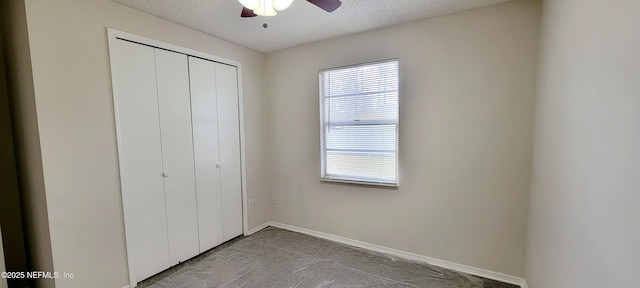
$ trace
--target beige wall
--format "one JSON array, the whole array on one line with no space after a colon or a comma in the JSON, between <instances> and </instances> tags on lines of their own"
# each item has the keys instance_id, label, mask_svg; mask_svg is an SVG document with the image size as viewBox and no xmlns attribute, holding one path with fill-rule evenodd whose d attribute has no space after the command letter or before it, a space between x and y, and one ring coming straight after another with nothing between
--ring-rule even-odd
<instances>
[{"instance_id":1,"label":"beige wall","mask_svg":"<svg viewBox=\"0 0 640 288\"><path fill-rule=\"evenodd\" d=\"M57 280L57 287L124 287L128 282L105 26L114 28L243 62L249 198L256 199L256 208L249 212L250 228L271 220L517 276L525 273L525 243L527 247L526 275L531 287L634 287L635 255L640 255L640 228L637 224L640 181L635 173L640 170L640 85L636 78L640 73L640 23L634 12L640 9L638 1L550 0L545 2L539 74L537 68L539 1L525 0L334 39L264 55L105 0L73 1L26 0L26 8L21 1L3 1L11 17L3 17L3 34L12 40L5 48L14 115L20 183L29 213L25 215L32 267L37 270L74 272L76 280ZM395 190L319 182L319 137L317 79L318 69L396 57L401 63L400 189ZM537 74L539 79L534 142L532 129ZM532 189L528 237L526 231L530 184ZM533 178L530 182L532 142L535 149ZM276 204L271 208L271 192Z\"/></svg>"},{"instance_id":2,"label":"beige wall","mask_svg":"<svg viewBox=\"0 0 640 288\"><path fill-rule=\"evenodd\" d=\"M4 29L0 28L0 188L0 225L3 229L2 239L5 249L4 257L7 269L14 271L22 271L27 269L26 248L22 216L16 160L15 145L11 116L12 116L7 85L6 68L4 57L4 40L3 35ZM26 285L26 279L10 279L11 285ZM3 9L3 4L0 3L0 9ZM0 15L1 18L6 16Z\"/></svg>"},{"instance_id":3,"label":"beige wall","mask_svg":"<svg viewBox=\"0 0 640 288\"><path fill-rule=\"evenodd\" d=\"M640 176L640 17L640 2L633 0L600 1L596 0L546 0L543 8L539 92L537 97L533 171L526 271L529 287L536 288L560 287L567 288L590 287L638 287L640 244Z\"/></svg>"},{"instance_id":4,"label":"beige wall","mask_svg":"<svg viewBox=\"0 0 640 288\"><path fill-rule=\"evenodd\" d=\"M517 276L523 276L528 200L530 185L531 150L540 9L539 1L520 0L512 3L411 23L279 51L267 55L268 89L270 99L271 169L275 221ZM318 83L318 69L399 57L401 78L400 107L400 188L396 190L320 182Z\"/></svg>"},{"instance_id":5,"label":"beige wall","mask_svg":"<svg viewBox=\"0 0 640 288\"><path fill-rule=\"evenodd\" d=\"M269 182L266 173L266 132L263 84L264 55L259 53L106 0L70 0L64 1L26 0L28 30L39 131L54 269L76 274L74 280L56 280L56 287L122 287L128 284L128 275L120 189L119 185L116 140L106 33L108 27L171 43L242 62L243 68L248 195L256 200L256 208L249 212L249 227L253 227L270 220Z\"/></svg>"},{"instance_id":6,"label":"beige wall","mask_svg":"<svg viewBox=\"0 0 640 288\"><path fill-rule=\"evenodd\" d=\"M27 22L24 1L1 0L0 18L2 30L8 94L9 94L14 132L15 149L19 183L22 205L28 211L23 213L24 219L26 244L28 251L29 269L43 271L52 271L53 267L47 210L44 181L37 111L36 110L29 41L27 35ZM53 282L42 279L38 279L34 281L37 287L53 287Z\"/></svg>"}]
</instances>

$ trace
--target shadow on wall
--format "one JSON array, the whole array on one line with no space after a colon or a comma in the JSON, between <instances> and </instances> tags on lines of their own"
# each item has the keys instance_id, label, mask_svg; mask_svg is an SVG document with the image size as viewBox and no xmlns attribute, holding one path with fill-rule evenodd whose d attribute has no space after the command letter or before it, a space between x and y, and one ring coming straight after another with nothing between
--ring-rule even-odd
<instances>
[{"instance_id":1,"label":"shadow on wall","mask_svg":"<svg viewBox=\"0 0 640 288\"><path fill-rule=\"evenodd\" d=\"M27 271L26 255L21 213L21 204L18 186L18 181L13 138L13 133L10 104L7 87L8 83L5 71L5 65L2 33L0 31L0 188L0 224L1 230L0 261L1 259L0 271ZM27 282L23 279L13 279L5 280L0 278L0 288L6 287L7 281L13 287L27 287ZM6 251L2 249L6 247Z\"/></svg>"}]
</instances>

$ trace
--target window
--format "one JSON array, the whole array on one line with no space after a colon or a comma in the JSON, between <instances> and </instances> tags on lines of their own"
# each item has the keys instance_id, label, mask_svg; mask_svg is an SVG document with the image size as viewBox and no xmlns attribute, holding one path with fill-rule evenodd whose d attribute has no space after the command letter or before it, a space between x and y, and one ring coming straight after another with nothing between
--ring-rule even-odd
<instances>
[{"instance_id":1,"label":"window","mask_svg":"<svg viewBox=\"0 0 640 288\"><path fill-rule=\"evenodd\" d=\"M398 140L399 88L398 61L394 59L380 62L369 63L353 66L321 70L319 75L320 87L321 159L321 180L392 186L397 186Z\"/></svg>"}]
</instances>

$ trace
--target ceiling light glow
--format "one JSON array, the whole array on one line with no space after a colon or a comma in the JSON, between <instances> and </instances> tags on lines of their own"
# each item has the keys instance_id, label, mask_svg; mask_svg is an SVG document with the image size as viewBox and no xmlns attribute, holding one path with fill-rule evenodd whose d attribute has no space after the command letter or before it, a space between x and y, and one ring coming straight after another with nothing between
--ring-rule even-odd
<instances>
[{"instance_id":1,"label":"ceiling light glow","mask_svg":"<svg viewBox=\"0 0 640 288\"><path fill-rule=\"evenodd\" d=\"M288 8L292 4L293 0L238 0L242 5L248 9L253 10L254 13L261 16L273 16L277 15L277 11L281 11Z\"/></svg>"}]
</instances>

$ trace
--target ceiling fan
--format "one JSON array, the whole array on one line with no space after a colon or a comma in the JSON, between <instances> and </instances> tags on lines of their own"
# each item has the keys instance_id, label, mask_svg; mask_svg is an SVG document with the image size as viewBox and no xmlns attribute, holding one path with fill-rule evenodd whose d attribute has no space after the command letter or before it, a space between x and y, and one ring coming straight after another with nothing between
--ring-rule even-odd
<instances>
[{"instance_id":1,"label":"ceiling fan","mask_svg":"<svg viewBox=\"0 0 640 288\"><path fill-rule=\"evenodd\" d=\"M239 0L243 7L241 14L241 17L255 17L259 15L262 16L273 16L277 14L277 11L281 11L289 7L294 0ZM342 5L341 0L307 0L307 1L328 12L332 12Z\"/></svg>"}]
</instances>

